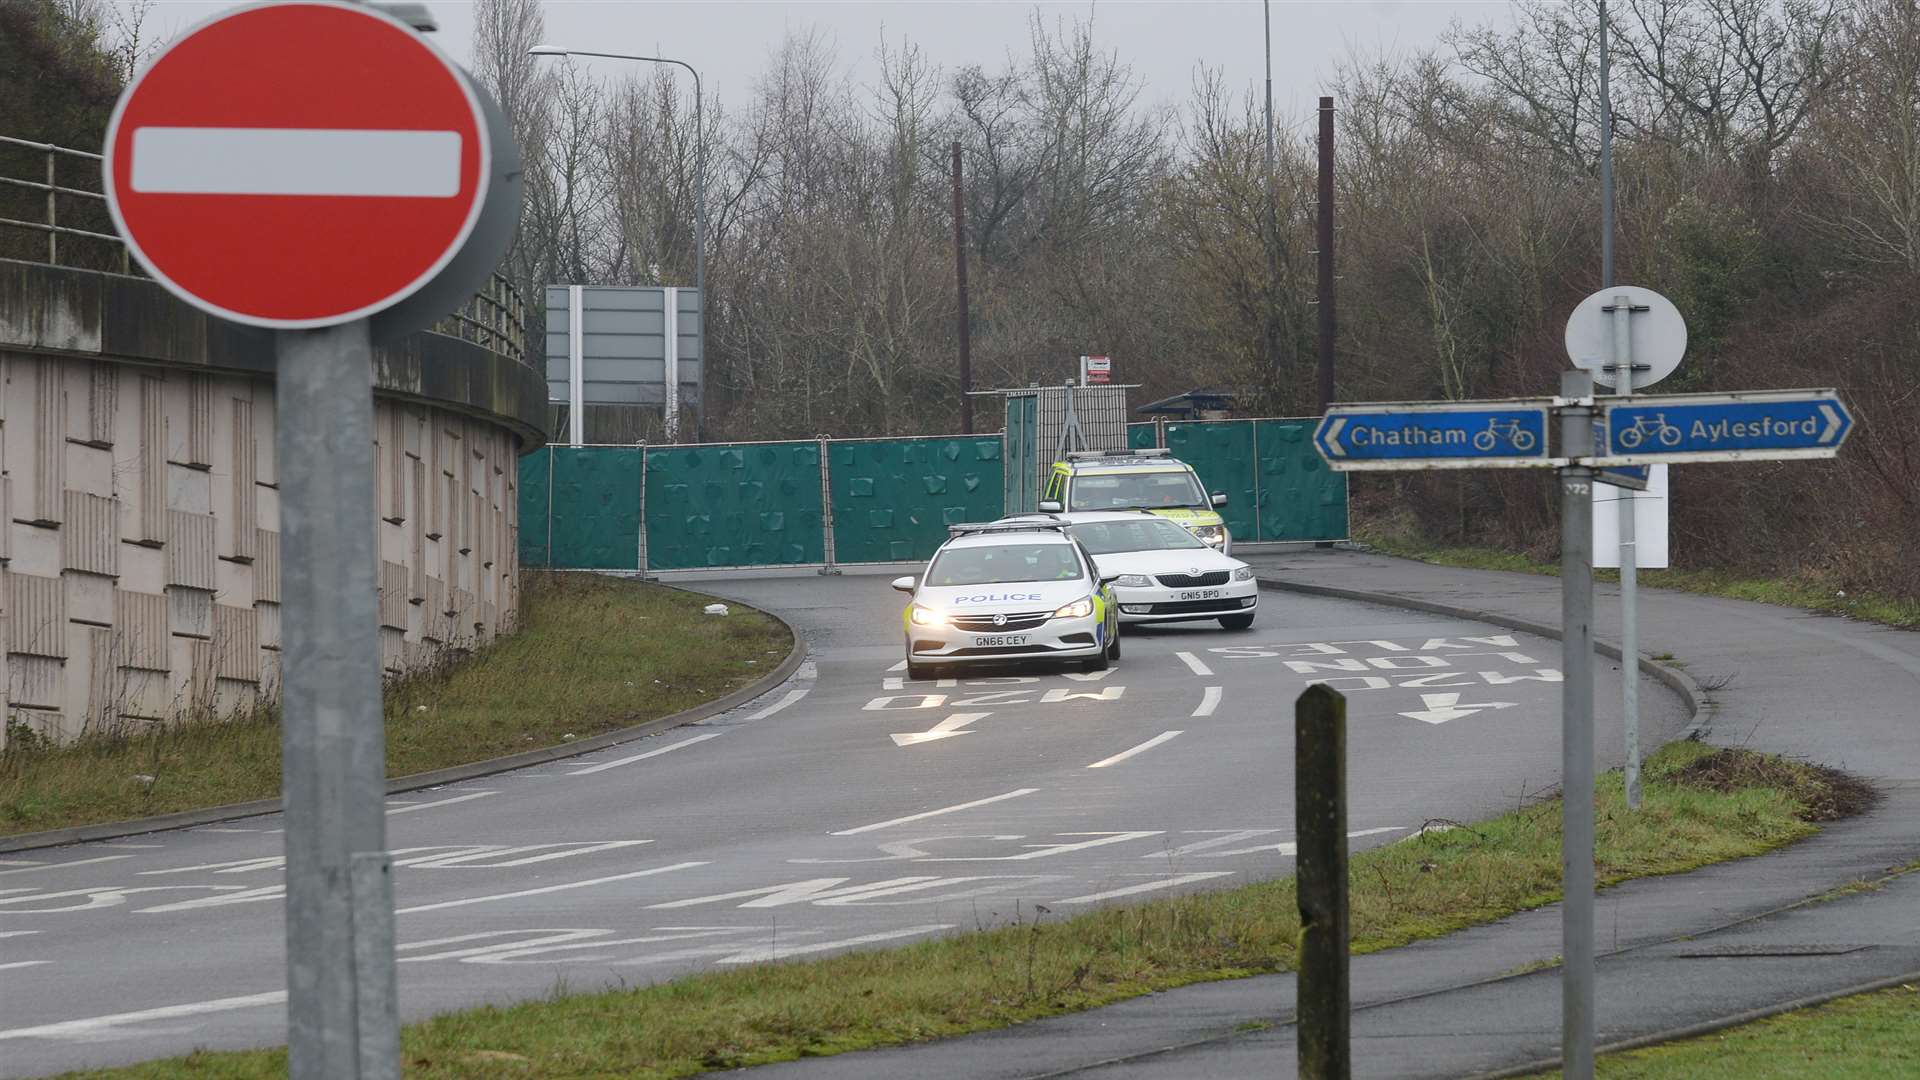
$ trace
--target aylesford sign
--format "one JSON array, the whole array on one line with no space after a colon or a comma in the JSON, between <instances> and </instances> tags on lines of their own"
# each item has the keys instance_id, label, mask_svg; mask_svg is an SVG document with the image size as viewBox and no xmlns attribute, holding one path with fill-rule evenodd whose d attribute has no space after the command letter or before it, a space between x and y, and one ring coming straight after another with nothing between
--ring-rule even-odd
<instances>
[{"instance_id":1,"label":"aylesford sign","mask_svg":"<svg viewBox=\"0 0 1920 1080\"><path fill-rule=\"evenodd\" d=\"M1702 395L1641 396L1601 402L1608 449L1594 464L1641 464L1682 461L1730 461L1833 456L1850 432L1853 418L1832 389Z\"/></svg>"}]
</instances>

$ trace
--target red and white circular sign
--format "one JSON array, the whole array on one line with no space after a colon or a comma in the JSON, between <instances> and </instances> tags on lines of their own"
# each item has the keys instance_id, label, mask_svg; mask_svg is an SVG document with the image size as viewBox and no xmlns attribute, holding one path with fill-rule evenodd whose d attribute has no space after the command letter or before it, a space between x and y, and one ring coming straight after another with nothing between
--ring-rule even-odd
<instances>
[{"instance_id":1,"label":"red and white circular sign","mask_svg":"<svg viewBox=\"0 0 1920 1080\"><path fill-rule=\"evenodd\" d=\"M403 300L435 277L467 242L486 198L491 150L482 109L464 75L416 31L381 11L333 0L299 0L234 9L180 34L124 91L110 119L104 156L105 192L114 222L140 264L177 296L213 314L245 324L288 329L329 326L368 316Z\"/></svg>"}]
</instances>

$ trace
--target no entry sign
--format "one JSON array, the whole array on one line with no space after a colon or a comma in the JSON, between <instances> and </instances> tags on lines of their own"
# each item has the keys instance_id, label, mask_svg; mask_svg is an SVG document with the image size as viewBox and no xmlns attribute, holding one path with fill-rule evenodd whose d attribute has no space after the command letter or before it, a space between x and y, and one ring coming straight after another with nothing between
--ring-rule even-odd
<instances>
[{"instance_id":1,"label":"no entry sign","mask_svg":"<svg viewBox=\"0 0 1920 1080\"><path fill-rule=\"evenodd\" d=\"M239 8L200 24L173 41L125 90L109 122L105 152L105 193L116 225L140 264L177 296L209 312L241 323L286 329L328 326L363 318L400 302L432 280L459 253L478 220L487 195L491 150L485 113L465 76L415 30L377 10L333 0L301 0Z\"/></svg>"}]
</instances>

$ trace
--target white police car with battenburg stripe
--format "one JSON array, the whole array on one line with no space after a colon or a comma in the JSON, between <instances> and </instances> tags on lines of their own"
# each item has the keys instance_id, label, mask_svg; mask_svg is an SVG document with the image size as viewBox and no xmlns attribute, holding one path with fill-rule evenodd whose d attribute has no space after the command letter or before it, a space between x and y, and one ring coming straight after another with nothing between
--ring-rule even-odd
<instances>
[{"instance_id":1,"label":"white police car with battenburg stripe","mask_svg":"<svg viewBox=\"0 0 1920 1080\"><path fill-rule=\"evenodd\" d=\"M937 671L968 663L1044 660L1080 660L1088 670L1105 670L1120 654L1117 605L1109 582L1101 580L1098 565L1060 521L1028 518L950 527L950 539L935 553L923 576L894 579L893 587L912 596L903 618L909 677L934 678Z\"/></svg>"},{"instance_id":2,"label":"white police car with battenburg stripe","mask_svg":"<svg viewBox=\"0 0 1920 1080\"><path fill-rule=\"evenodd\" d=\"M1218 620L1225 629L1245 629L1253 624L1259 599L1259 586L1250 567L1210 546L1176 523L1145 511L1065 513L1053 517L1067 524L1069 532L1094 557L1103 574L1112 579L1123 623Z\"/></svg>"}]
</instances>

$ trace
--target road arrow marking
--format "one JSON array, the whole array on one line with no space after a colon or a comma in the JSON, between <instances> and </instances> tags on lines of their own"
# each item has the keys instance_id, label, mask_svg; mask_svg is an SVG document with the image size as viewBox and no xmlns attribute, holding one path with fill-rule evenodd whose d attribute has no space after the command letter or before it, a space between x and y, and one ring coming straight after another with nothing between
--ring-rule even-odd
<instances>
[{"instance_id":1,"label":"road arrow marking","mask_svg":"<svg viewBox=\"0 0 1920 1080\"><path fill-rule=\"evenodd\" d=\"M964 729L967 725L991 715L988 711L977 713L956 713L941 721L925 732L911 733L895 733L890 736L897 746L907 746L949 738L970 733Z\"/></svg>"},{"instance_id":2,"label":"road arrow marking","mask_svg":"<svg viewBox=\"0 0 1920 1080\"><path fill-rule=\"evenodd\" d=\"M1456 693L1421 694L1425 709L1421 711L1407 711L1398 714L1432 724L1439 724L1474 714L1485 709L1501 709L1513 707L1518 703L1506 702L1475 703L1464 705L1458 705L1460 695Z\"/></svg>"},{"instance_id":3,"label":"road arrow marking","mask_svg":"<svg viewBox=\"0 0 1920 1080\"><path fill-rule=\"evenodd\" d=\"M1818 411L1827 419L1827 426L1820 436L1818 441L1822 444L1827 444L1832 442L1842 426L1841 418L1838 412L1829 404L1819 404Z\"/></svg>"},{"instance_id":4,"label":"road arrow marking","mask_svg":"<svg viewBox=\"0 0 1920 1080\"><path fill-rule=\"evenodd\" d=\"M1325 437L1325 441L1331 453L1337 456L1345 456L1346 452L1345 448L1341 446L1339 439L1340 434L1347 422L1346 417L1334 417L1329 421Z\"/></svg>"}]
</instances>

